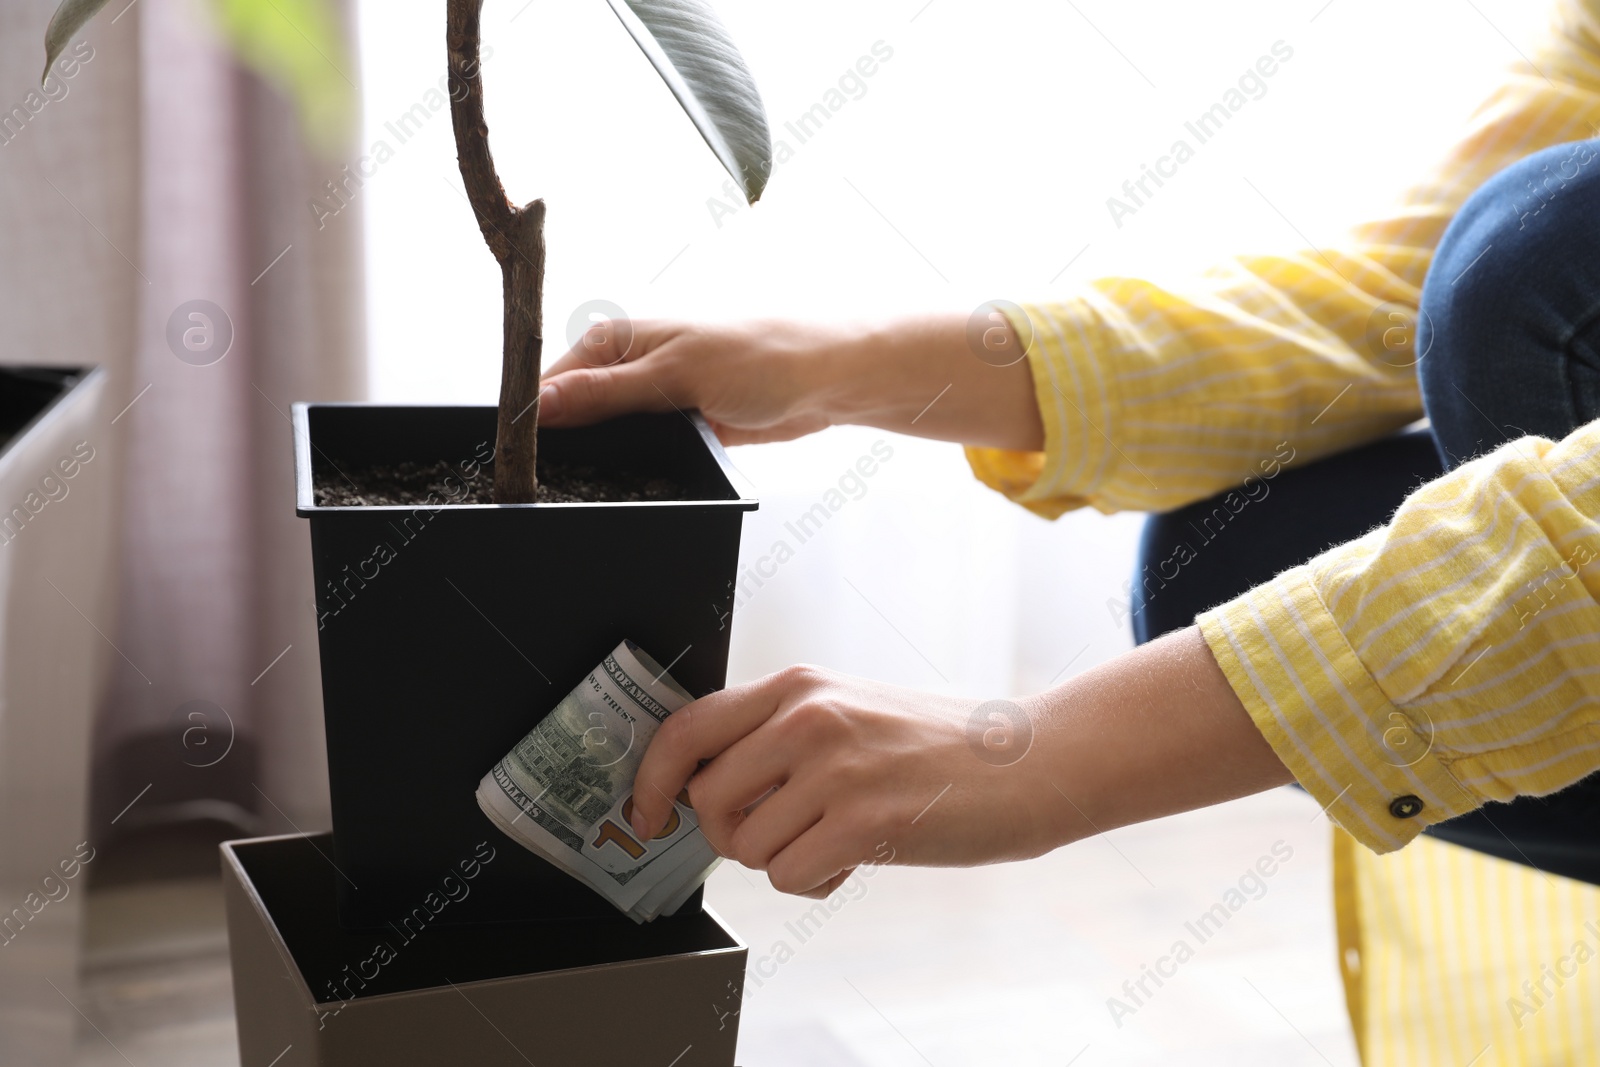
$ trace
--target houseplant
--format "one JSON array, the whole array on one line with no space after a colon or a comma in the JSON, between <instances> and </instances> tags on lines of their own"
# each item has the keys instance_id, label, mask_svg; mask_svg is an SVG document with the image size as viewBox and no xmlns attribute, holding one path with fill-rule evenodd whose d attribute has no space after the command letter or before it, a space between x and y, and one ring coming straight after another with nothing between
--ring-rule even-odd
<instances>
[{"instance_id":1,"label":"houseplant","mask_svg":"<svg viewBox=\"0 0 1600 1067\"><path fill-rule=\"evenodd\" d=\"M542 288L545 256L543 200L533 200L519 209L507 197L490 151L480 61L482 0L447 0L447 37L452 116L460 170L480 231L502 269L505 312L501 389L496 441L493 498L497 504L530 503L536 501L538 396L542 343ZM759 93L745 63L718 18L704 0L606 0L669 87L708 144L753 205L763 191L772 166L770 133ZM295 92L310 133L325 136L343 110L342 92L323 51L333 36L332 19L317 0L212 0L221 27L247 62ZM68 43L111 0L63 0L47 29L45 76ZM310 24L308 34L291 15Z\"/></svg>"},{"instance_id":2,"label":"houseplant","mask_svg":"<svg viewBox=\"0 0 1600 1067\"><path fill-rule=\"evenodd\" d=\"M311 525L334 829L332 862L340 873L341 915L350 926L379 927L419 906L445 872L494 832L472 799L477 779L623 637L651 650L686 688L699 695L724 683L741 514L756 505L735 492L716 438L692 412L634 416L601 427L536 434L544 253L542 200L516 209L506 197L490 154L478 57L482 0L448 0L447 27L452 110L461 171L480 229L502 268L505 318L501 397L497 408L301 404L294 407L298 511ZM751 201L759 196L770 168L770 138L753 81L720 25L702 0L607 0ZM609 905L529 853L507 847L466 899L440 917L451 923L537 918L613 920ZM601 480L674 486L630 501L538 504L538 469L550 464L597 473ZM273 50L298 47L283 33L269 46L249 37L249 9L277 9L288 0L214 0L263 68L273 69ZM65 0L46 36L52 58L108 0ZM442 494L410 494L369 481L420 467L442 467ZM476 482L492 477L492 502L477 503Z\"/></svg>"}]
</instances>

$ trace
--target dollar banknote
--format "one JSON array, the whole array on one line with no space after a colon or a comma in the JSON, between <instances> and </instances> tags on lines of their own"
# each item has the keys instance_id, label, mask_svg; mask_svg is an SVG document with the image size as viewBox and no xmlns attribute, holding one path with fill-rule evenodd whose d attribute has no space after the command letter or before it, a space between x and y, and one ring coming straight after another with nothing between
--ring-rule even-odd
<instances>
[{"instance_id":1,"label":"dollar banknote","mask_svg":"<svg viewBox=\"0 0 1600 1067\"><path fill-rule=\"evenodd\" d=\"M631 827L634 778L650 742L663 720L693 699L650 657L631 641L624 641L481 779L476 795L480 807L499 829L525 847L590 886L639 923L676 911L721 861L701 833L685 792L676 798L664 828L650 841L639 841Z\"/></svg>"}]
</instances>

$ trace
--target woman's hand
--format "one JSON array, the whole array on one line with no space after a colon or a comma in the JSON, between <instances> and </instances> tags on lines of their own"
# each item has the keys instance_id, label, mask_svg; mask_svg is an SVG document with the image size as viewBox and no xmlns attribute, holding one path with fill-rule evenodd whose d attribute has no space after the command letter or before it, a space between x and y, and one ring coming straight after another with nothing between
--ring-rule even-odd
<instances>
[{"instance_id":1,"label":"woman's hand","mask_svg":"<svg viewBox=\"0 0 1600 1067\"><path fill-rule=\"evenodd\" d=\"M588 424L628 412L698 409L727 445L790 440L830 426L822 378L829 353L841 348L850 340L840 329L786 322L763 322L708 327L677 322L615 320L592 327L543 377L540 411L541 425L556 427Z\"/></svg>"},{"instance_id":2,"label":"woman's hand","mask_svg":"<svg viewBox=\"0 0 1600 1067\"><path fill-rule=\"evenodd\" d=\"M1038 698L987 702L919 693L811 667L797 667L696 700L668 718L656 734L635 779L634 831L645 841L659 831L685 784L704 835L720 854L764 871L778 890L815 897L830 894L861 863L964 866L1034 857L1075 840L1124 825L1233 799L1292 780L1235 695L1195 626L1094 667Z\"/></svg>"},{"instance_id":3,"label":"woman's hand","mask_svg":"<svg viewBox=\"0 0 1600 1067\"><path fill-rule=\"evenodd\" d=\"M861 424L943 440L1026 450L1043 448L1043 430L1027 361L1020 357L1003 367L984 361L969 347L967 319L955 316L923 316L872 327L833 326L774 321L726 325L699 325L676 322L617 320L595 325L543 375L540 421L550 427L585 425L629 412L698 409L726 445L790 440L837 424Z\"/></svg>"},{"instance_id":4,"label":"woman's hand","mask_svg":"<svg viewBox=\"0 0 1600 1067\"><path fill-rule=\"evenodd\" d=\"M967 866L1037 856L1063 842L1060 796L1050 805L1027 770L982 759L982 743L968 739L977 701L920 693L804 665L697 700L670 717L656 734L635 782L635 830L647 841L666 814L667 804L648 801L677 795L687 779L690 800L706 838L720 854L767 873L779 891L821 896L833 891L860 863L886 861L923 866ZM1016 723L1019 734L1032 734L1028 723Z\"/></svg>"}]
</instances>

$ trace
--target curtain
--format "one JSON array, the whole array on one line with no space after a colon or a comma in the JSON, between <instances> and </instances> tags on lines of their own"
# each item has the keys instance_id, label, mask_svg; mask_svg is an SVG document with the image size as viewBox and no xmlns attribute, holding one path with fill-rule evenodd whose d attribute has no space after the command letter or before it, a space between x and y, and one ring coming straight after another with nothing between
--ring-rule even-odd
<instances>
[{"instance_id":1,"label":"curtain","mask_svg":"<svg viewBox=\"0 0 1600 1067\"><path fill-rule=\"evenodd\" d=\"M327 802L307 530L294 514L290 403L361 398L365 375L360 212L343 212L320 229L308 203L357 153L326 159L303 146L293 109L275 89L238 70L208 24L200 0L148 0L108 6L80 36L83 61L34 114L26 103L42 58L42 35L57 0L15 0L0 11L4 90L30 117L7 127L0 149L0 203L8 246L0 262L0 311L9 362L100 363L111 371L107 449L120 470L117 607L104 628L112 669L94 746L91 836L97 841L176 819L211 816L245 832L325 827ZM329 59L355 85L354 49ZM353 16L340 4L353 43Z\"/></svg>"},{"instance_id":2,"label":"curtain","mask_svg":"<svg viewBox=\"0 0 1600 1067\"><path fill-rule=\"evenodd\" d=\"M247 831L325 827L327 800L307 531L294 514L290 405L295 401L357 399L364 381L360 213L348 211L321 228L308 205L326 181L338 177L343 160L316 156L304 148L291 106L275 90L238 71L190 0L143 0L139 7L141 157L138 206L146 283L140 286L136 339L127 380L126 459L118 660L97 749L95 824L105 826L149 784L149 791L118 820L129 828L196 816L217 818ZM353 85L359 80L350 55L327 57Z\"/></svg>"}]
</instances>

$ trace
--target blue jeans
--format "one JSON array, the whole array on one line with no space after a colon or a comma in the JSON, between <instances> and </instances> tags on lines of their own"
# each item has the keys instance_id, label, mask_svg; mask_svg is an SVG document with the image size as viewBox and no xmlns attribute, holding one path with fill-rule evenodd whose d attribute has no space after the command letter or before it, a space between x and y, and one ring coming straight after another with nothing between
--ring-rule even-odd
<instances>
[{"instance_id":1,"label":"blue jeans","mask_svg":"<svg viewBox=\"0 0 1600 1067\"><path fill-rule=\"evenodd\" d=\"M1414 347L1423 402L1432 428L1400 434L1278 474L1269 493L1233 515L1225 528L1206 540L1202 565L1185 567L1158 588L1144 578L1196 535L1221 499L1202 501L1146 521L1131 606L1135 639L1140 643L1191 624L1196 614L1239 595L1285 569L1386 522L1410 490L1467 460L1527 433L1558 439L1600 416L1600 140L1557 146L1528 157L1496 175L1471 197L1444 234L1423 290ZM1428 829L1435 836L1518 862L1600 885L1600 777L1599 773L1551 797L1495 804Z\"/></svg>"}]
</instances>

